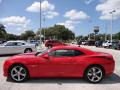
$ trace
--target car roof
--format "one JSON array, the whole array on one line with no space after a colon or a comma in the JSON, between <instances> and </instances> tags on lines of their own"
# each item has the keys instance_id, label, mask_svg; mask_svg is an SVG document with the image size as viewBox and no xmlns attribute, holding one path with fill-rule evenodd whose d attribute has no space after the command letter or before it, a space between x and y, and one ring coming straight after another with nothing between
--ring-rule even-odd
<instances>
[{"instance_id":1,"label":"car roof","mask_svg":"<svg viewBox=\"0 0 120 90\"><path fill-rule=\"evenodd\" d=\"M51 41L60 41L58 40L47 40L48 42Z\"/></svg>"},{"instance_id":2,"label":"car roof","mask_svg":"<svg viewBox=\"0 0 120 90\"><path fill-rule=\"evenodd\" d=\"M26 41L18 40L14 41L10 40L12 41L6 41L9 42L24 42Z\"/></svg>"},{"instance_id":3,"label":"car roof","mask_svg":"<svg viewBox=\"0 0 120 90\"><path fill-rule=\"evenodd\" d=\"M69 46L56 46L52 48L52 50L63 49L68 49L81 50L79 51L83 52L87 54L91 54L96 53L94 51L81 47L76 46L72 46L68 45Z\"/></svg>"}]
</instances>

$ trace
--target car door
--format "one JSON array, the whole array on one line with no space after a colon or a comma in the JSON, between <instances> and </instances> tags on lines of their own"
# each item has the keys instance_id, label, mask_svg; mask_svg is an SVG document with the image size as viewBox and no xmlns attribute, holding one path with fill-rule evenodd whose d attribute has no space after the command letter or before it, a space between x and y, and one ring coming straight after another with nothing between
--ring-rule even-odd
<instances>
[{"instance_id":1,"label":"car door","mask_svg":"<svg viewBox=\"0 0 120 90\"><path fill-rule=\"evenodd\" d=\"M72 77L73 76L78 76L79 78L80 74L81 70L82 72L84 65L83 67L84 63L84 59L85 53L81 52L80 50L70 49L65 49L63 50L56 50L54 55L49 58L53 61L53 65L54 63L53 67L54 66L57 68L55 72L58 72L59 71L61 76L65 77L66 76Z\"/></svg>"},{"instance_id":2,"label":"car door","mask_svg":"<svg viewBox=\"0 0 120 90\"><path fill-rule=\"evenodd\" d=\"M62 49L60 50L56 50L49 53L49 58L50 62L51 62L49 66L51 67L49 68L51 72L56 73L61 76L69 76L74 73L75 65L73 65L73 59L72 59L74 55L73 51L72 53L71 50L66 49Z\"/></svg>"},{"instance_id":3,"label":"car door","mask_svg":"<svg viewBox=\"0 0 120 90\"><path fill-rule=\"evenodd\" d=\"M14 46L15 53L24 53L25 47L25 43L21 42L16 42L15 41Z\"/></svg>"},{"instance_id":4,"label":"car door","mask_svg":"<svg viewBox=\"0 0 120 90\"><path fill-rule=\"evenodd\" d=\"M0 55L9 54L12 52L7 50L10 50L8 49L9 47L4 46L0 46Z\"/></svg>"},{"instance_id":5,"label":"car door","mask_svg":"<svg viewBox=\"0 0 120 90\"><path fill-rule=\"evenodd\" d=\"M82 70L86 69L84 67L86 54L83 52L79 50L73 50L74 54L74 58L73 56L72 60L74 67L74 75L78 77L79 77L82 72L83 74Z\"/></svg>"},{"instance_id":6,"label":"car door","mask_svg":"<svg viewBox=\"0 0 120 90\"><path fill-rule=\"evenodd\" d=\"M23 47L21 43L22 42L8 42L3 48L2 46L3 51L1 52L4 54L13 54L20 53L24 52Z\"/></svg>"},{"instance_id":7,"label":"car door","mask_svg":"<svg viewBox=\"0 0 120 90\"><path fill-rule=\"evenodd\" d=\"M14 47L14 43L12 42L7 42L6 44L0 47L0 54L13 54L14 50L15 52Z\"/></svg>"},{"instance_id":8,"label":"car door","mask_svg":"<svg viewBox=\"0 0 120 90\"><path fill-rule=\"evenodd\" d=\"M55 77L64 76L71 76L69 75L73 74L75 68L74 67L72 60L73 52L72 54L69 50L65 50L66 49L62 50L56 50L49 52L49 55L48 53L45 55L41 57L45 57L48 56L48 58L41 59L41 60L40 64L38 61L39 65L39 75L42 76L48 76L52 77L55 76L53 77L57 76Z\"/></svg>"},{"instance_id":9,"label":"car door","mask_svg":"<svg viewBox=\"0 0 120 90\"><path fill-rule=\"evenodd\" d=\"M63 77L61 76L65 77L68 76L66 77L70 76L68 77L75 76L79 76L80 74L80 69L83 67L82 64L83 63L82 56L84 56L84 53L77 51L75 53L75 50L65 49L62 49L58 50L54 50L47 53L41 56L40 55L40 59L39 56L37 62L38 68L38 74L41 78L41 76L49 77L47 76L54 77L52 76L56 77L60 77L58 76ZM80 58L81 56L81 60Z\"/></svg>"}]
</instances>

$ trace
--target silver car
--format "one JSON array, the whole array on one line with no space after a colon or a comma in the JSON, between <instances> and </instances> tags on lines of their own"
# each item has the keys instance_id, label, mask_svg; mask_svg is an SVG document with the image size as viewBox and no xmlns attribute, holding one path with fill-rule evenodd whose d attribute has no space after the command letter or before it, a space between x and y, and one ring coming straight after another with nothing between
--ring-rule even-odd
<instances>
[{"instance_id":1,"label":"silver car","mask_svg":"<svg viewBox=\"0 0 120 90\"><path fill-rule=\"evenodd\" d=\"M31 52L36 51L35 45L30 44L24 41L8 41L6 42L0 46L0 55L9 54L14 54L23 53L27 53Z\"/></svg>"}]
</instances>

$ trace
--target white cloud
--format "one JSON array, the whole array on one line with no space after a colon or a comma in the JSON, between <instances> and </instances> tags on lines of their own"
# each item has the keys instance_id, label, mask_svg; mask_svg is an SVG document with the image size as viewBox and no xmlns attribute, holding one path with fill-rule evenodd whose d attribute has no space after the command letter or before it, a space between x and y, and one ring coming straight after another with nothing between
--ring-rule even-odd
<instances>
[{"instance_id":1,"label":"white cloud","mask_svg":"<svg viewBox=\"0 0 120 90\"><path fill-rule=\"evenodd\" d=\"M78 21L66 20L65 22L61 23L57 23L57 25L63 25L67 28L71 30L72 30L76 27L74 26L81 22Z\"/></svg>"},{"instance_id":2,"label":"white cloud","mask_svg":"<svg viewBox=\"0 0 120 90\"><path fill-rule=\"evenodd\" d=\"M51 11L55 9L55 6L52 4L51 4L46 0L47 1L43 1L41 5L41 6L44 12L45 11Z\"/></svg>"},{"instance_id":3,"label":"white cloud","mask_svg":"<svg viewBox=\"0 0 120 90\"><path fill-rule=\"evenodd\" d=\"M27 10L29 12L39 12L40 10L40 2L34 2L31 6L27 7L26 11Z\"/></svg>"},{"instance_id":4,"label":"white cloud","mask_svg":"<svg viewBox=\"0 0 120 90\"><path fill-rule=\"evenodd\" d=\"M16 16L12 16L8 17L2 18L1 17L0 22L8 26L15 26L13 25L17 26L21 26L26 27L26 25L31 21L29 19L25 19L27 18L23 16L24 17Z\"/></svg>"},{"instance_id":5,"label":"white cloud","mask_svg":"<svg viewBox=\"0 0 120 90\"><path fill-rule=\"evenodd\" d=\"M81 11L77 11L74 9L72 10L71 10L65 13L64 17L66 17L72 20L83 20L89 18L89 17L85 12Z\"/></svg>"},{"instance_id":6,"label":"white cloud","mask_svg":"<svg viewBox=\"0 0 120 90\"><path fill-rule=\"evenodd\" d=\"M41 9L45 16L50 19L54 18L54 17L59 15L59 13L55 11L55 5L54 5L50 3L46 0L44 0L41 4ZM31 12L40 12L40 2L34 2L32 5L26 8L26 11Z\"/></svg>"},{"instance_id":7,"label":"white cloud","mask_svg":"<svg viewBox=\"0 0 120 90\"><path fill-rule=\"evenodd\" d=\"M59 25L64 25L65 27L71 29L69 30L74 30L76 25L80 23L81 21L89 18L91 16L88 16L85 12L81 11L77 11L73 9L73 10L68 11L64 14L64 18L65 17L69 19L67 20L66 21L61 23L56 23Z\"/></svg>"},{"instance_id":8,"label":"white cloud","mask_svg":"<svg viewBox=\"0 0 120 90\"><path fill-rule=\"evenodd\" d=\"M85 0L85 4L89 4L95 0Z\"/></svg>"},{"instance_id":9,"label":"white cloud","mask_svg":"<svg viewBox=\"0 0 120 90\"><path fill-rule=\"evenodd\" d=\"M50 11L55 9L55 7L52 3L51 5L47 0L45 1L43 1L41 5L42 11ZM40 12L40 2L34 2L31 6L27 7L27 9L26 10L30 12Z\"/></svg>"},{"instance_id":10,"label":"white cloud","mask_svg":"<svg viewBox=\"0 0 120 90\"><path fill-rule=\"evenodd\" d=\"M96 8L97 11L101 12L101 16L99 18L103 20L110 20L111 18L110 12L114 10L116 10L116 12L114 12L113 17L114 15L114 19L118 19L120 16L120 0L105 0L105 1L97 5Z\"/></svg>"},{"instance_id":11,"label":"white cloud","mask_svg":"<svg viewBox=\"0 0 120 90\"><path fill-rule=\"evenodd\" d=\"M9 32L11 32L15 34L20 34L22 32L23 32L24 29L26 29L30 22L30 20L23 16L24 17L18 16L9 16L11 17L0 18L0 23L4 24L6 28L7 28ZM20 32L20 30L21 30L21 31ZM15 32L16 32L17 33L15 33Z\"/></svg>"},{"instance_id":12,"label":"white cloud","mask_svg":"<svg viewBox=\"0 0 120 90\"><path fill-rule=\"evenodd\" d=\"M44 12L44 14L47 18L52 19L56 16L60 15L59 14L59 13L52 11L47 11L49 12Z\"/></svg>"}]
</instances>

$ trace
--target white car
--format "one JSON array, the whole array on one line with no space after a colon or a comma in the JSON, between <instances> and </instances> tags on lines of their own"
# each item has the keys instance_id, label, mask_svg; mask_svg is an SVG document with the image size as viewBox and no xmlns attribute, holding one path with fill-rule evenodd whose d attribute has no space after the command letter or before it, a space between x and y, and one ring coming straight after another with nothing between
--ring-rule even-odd
<instances>
[{"instance_id":1,"label":"white car","mask_svg":"<svg viewBox=\"0 0 120 90\"><path fill-rule=\"evenodd\" d=\"M0 46L0 55L8 54L12 54L25 53L36 51L35 45L30 44L24 41L8 41L6 42Z\"/></svg>"},{"instance_id":2,"label":"white car","mask_svg":"<svg viewBox=\"0 0 120 90\"><path fill-rule=\"evenodd\" d=\"M81 43L83 44L81 45L86 45L88 43L85 41Z\"/></svg>"},{"instance_id":3,"label":"white car","mask_svg":"<svg viewBox=\"0 0 120 90\"><path fill-rule=\"evenodd\" d=\"M77 41L72 41L74 42L70 42L73 44L77 45Z\"/></svg>"},{"instance_id":4,"label":"white car","mask_svg":"<svg viewBox=\"0 0 120 90\"><path fill-rule=\"evenodd\" d=\"M111 47L112 46L112 42L110 41L107 41L103 42L102 46L105 47Z\"/></svg>"}]
</instances>

